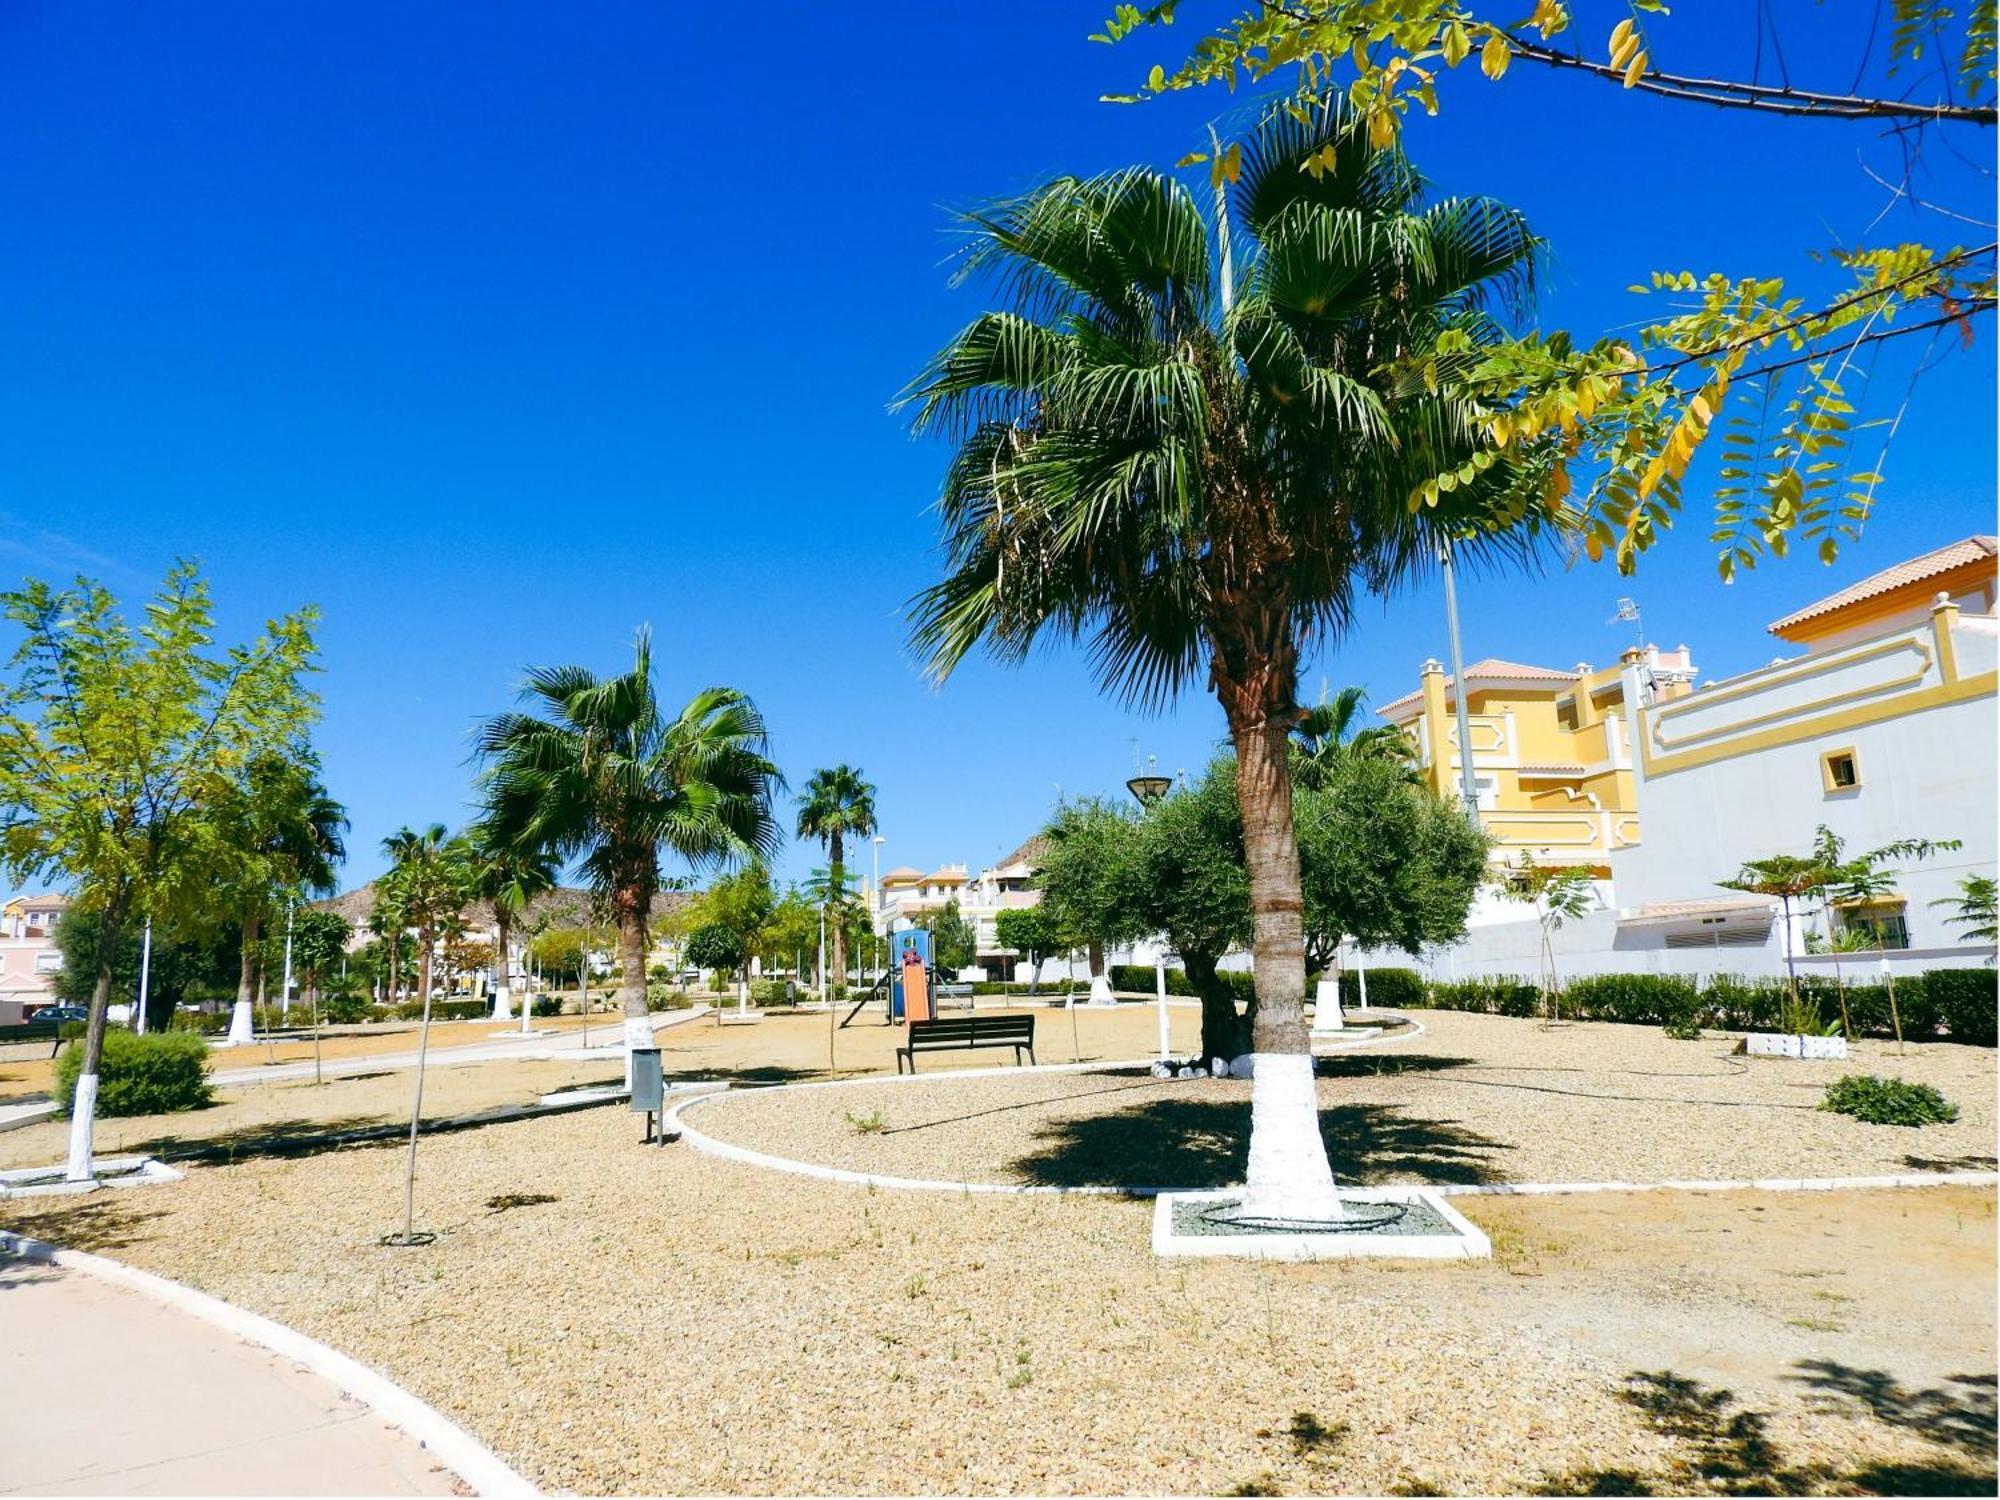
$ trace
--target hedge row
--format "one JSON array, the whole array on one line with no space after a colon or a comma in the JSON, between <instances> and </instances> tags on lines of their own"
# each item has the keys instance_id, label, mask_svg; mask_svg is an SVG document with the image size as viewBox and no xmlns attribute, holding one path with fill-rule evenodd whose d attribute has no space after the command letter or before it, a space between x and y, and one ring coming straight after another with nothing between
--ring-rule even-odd
<instances>
[{"instance_id":1,"label":"hedge row","mask_svg":"<svg viewBox=\"0 0 2000 1500\"><path fill-rule=\"evenodd\" d=\"M1562 986L1561 1014L1576 1019L1737 1031L1776 1030L1789 992L1784 978L1713 975L1702 978L1645 974L1602 974L1575 978ZM2000 982L1994 969L1936 969L1897 979L1895 997L1904 1037L1914 1040L1947 1039L1973 1045L1994 1046L2000 1010ZM1437 1008L1518 1017L1542 1014L1542 990L1531 978L1501 975L1430 984L1414 969L1369 968L1366 995L1371 1006L1390 1009ZM1871 981L1846 983L1845 1000L1849 1023L1857 1034L1884 1037L1894 1035L1888 985ZM1834 978L1814 975L1800 980L1800 997L1817 1006L1826 1026L1839 1024L1842 988ZM1152 967L1120 965L1110 969L1114 989L1151 993ZM1361 976L1349 969L1340 980L1342 1004L1353 1009L1361 1004ZM1251 974L1226 970L1221 977L1246 1001L1254 985ZM1184 971L1169 968L1166 979L1171 993L1193 993Z\"/></svg>"},{"instance_id":2,"label":"hedge row","mask_svg":"<svg viewBox=\"0 0 2000 1500\"><path fill-rule=\"evenodd\" d=\"M1784 979L1712 975L1700 980L1672 975L1609 974L1578 977L1563 986L1559 1009L1569 1018L1651 1025L1693 1026L1726 1031L1776 1030L1790 991ZM1948 1039L1974 1045L1995 1046L2000 1003L1995 971L1987 969L1936 969L1897 980L1894 998L1906 1039ZM1524 977L1502 976L1426 984L1413 970L1370 970L1370 1000L1379 1005L1460 1010L1519 1017L1541 1014L1540 987ZM1882 1037L1894 1035L1888 986L1884 983L1847 983L1844 994L1849 1023L1858 1034ZM1837 1025L1841 1016L1842 987L1832 978L1812 976L1799 981L1800 998L1816 1005L1825 1025ZM1351 974L1343 982L1343 999L1351 1004L1358 998Z\"/></svg>"}]
</instances>

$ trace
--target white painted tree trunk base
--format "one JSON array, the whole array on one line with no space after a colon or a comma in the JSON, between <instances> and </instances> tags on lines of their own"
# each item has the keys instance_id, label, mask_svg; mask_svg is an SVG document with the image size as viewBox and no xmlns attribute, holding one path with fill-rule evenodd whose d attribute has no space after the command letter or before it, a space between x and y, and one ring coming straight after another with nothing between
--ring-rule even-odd
<instances>
[{"instance_id":1,"label":"white painted tree trunk base","mask_svg":"<svg viewBox=\"0 0 2000 1500\"><path fill-rule=\"evenodd\" d=\"M1321 978L1316 991L1314 1017L1312 1027L1313 1034L1323 1036L1342 1031L1345 1027L1344 1014L1340 1000L1337 982Z\"/></svg>"},{"instance_id":2,"label":"white painted tree trunk base","mask_svg":"<svg viewBox=\"0 0 2000 1500\"><path fill-rule=\"evenodd\" d=\"M1109 1006L1118 1003L1107 975L1097 975L1092 977L1088 1004Z\"/></svg>"},{"instance_id":3,"label":"white painted tree trunk base","mask_svg":"<svg viewBox=\"0 0 2000 1500\"><path fill-rule=\"evenodd\" d=\"M88 1182L93 1180L93 1148L94 1120L100 1077L97 1073L85 1073L78 1077L72 1106L68 1155L65 1177L70 1182Z\"/></svg>"},{"instance_id":4,"label":"white painted tree trunk base","mask_svg":"<svg viewBox=\"0 0 2000 1500\"><path fill-rule=\"evenodd\" d=\"M252 1045L256 1042L252 1001L238 999L233 1005L231 1021L222 1044L230 1046Z\"/></svg>"},{"instance_id":5,"label":"white painted tree trunk base","mask_svg":"<svg viewBox=\"0 0 2000 1500\"><path fill-rule=\"evenodd\" d=\"M1252 1080L1252 1124L1246 1189L1240 1212L1246 1217L1307 1222L1340 1222L1352 1217L1340 1202L1320 1131L1313 1060L1309 1055L1289 1053L1253 1053L1232 1065L1232 1073L1249 1061Z\"/></svg>"},{"instance_id":6,"label":"white painted tree trunk base","mask_svg":"<svg viewBox=\"0 0 2000 1500\"><path fill-rule=\"evenodd\" d=\"M494 990L494 1005L490 1020L497 1022L511 1020L513 1013L511 987L503 983Z\"/></svg>"}]
</instances>

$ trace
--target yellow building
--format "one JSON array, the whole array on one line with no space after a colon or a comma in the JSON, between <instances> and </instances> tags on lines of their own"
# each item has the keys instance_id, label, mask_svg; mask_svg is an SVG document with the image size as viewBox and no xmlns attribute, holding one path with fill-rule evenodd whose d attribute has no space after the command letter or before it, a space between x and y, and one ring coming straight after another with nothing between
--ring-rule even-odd
<instances>
[{"instance_id":1,"label":"yellow building","mask_svg":"<svg viewBox=\"0 0 2000 1500\"><path fill-rule=\"evenodd\" d=\"M1619 664L1601 669L1582 664L1568 671L1488 658L1466 667L1466 705L1474 782L1483 828L1496 839L1495 863L1513 863L1526 850L1540 864L1583 864L1606 876L1611 851L1638 843L1640 835L1624 668L1637 665L1646 690L1663 702L1689 693L1696 672L1685 646L1669 653L1650 646L1630 650ZM1424 662L1420 688L1380 707L1379 714L1412 736L1426 781L1443 796L1459 799L1462 782L1454 681L1435 659Z\"/></svg>"}]
</instances>

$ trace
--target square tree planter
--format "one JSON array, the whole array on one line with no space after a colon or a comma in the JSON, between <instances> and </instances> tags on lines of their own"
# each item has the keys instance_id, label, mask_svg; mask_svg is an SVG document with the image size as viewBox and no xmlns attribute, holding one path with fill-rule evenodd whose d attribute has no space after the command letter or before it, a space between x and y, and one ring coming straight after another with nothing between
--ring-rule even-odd
<instances>
[{"instance_id":1,"label":"square tree planter","mask_svg":"<svg viewBox=\"0 0 2000 1500\"><path fill-rule=\"evenodd\" d=\"M1152 1249L1160 1256L1227 1256L1269 1260L1314 1261L1370 1257L1426 1259L1491 1258L1490 1239L1440 1196L1415 1188L1341 1188L1339 1197L1358 1212L1402 1206L1405 1212L1384 1227L1351 1231L1332 1229L1304 1232L1232 1227L1198 1222L1202 1210L1242 1200L1242 1190L1164 1193L1156 1199Z\"/></svg>"}]
</instances>

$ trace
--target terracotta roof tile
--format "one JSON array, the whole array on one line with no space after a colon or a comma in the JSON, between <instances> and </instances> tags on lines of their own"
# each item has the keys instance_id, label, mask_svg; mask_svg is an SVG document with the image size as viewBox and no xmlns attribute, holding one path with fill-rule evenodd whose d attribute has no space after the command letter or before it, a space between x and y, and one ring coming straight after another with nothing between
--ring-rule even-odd
<instances>
[{"instance_id":1,"label":"terracotta roof tile","mask_svg":"<svg viewBox=\"0 0 2000 1500\"><path fill-rule=\"evenodd\" d=\"M1812 619L1982 559L1993 559L2000 550L2000 539L1990 535L1975 535L1887 568L1776 621L1766 628L1775 635Z\"/></svg>"}]
</instances>

